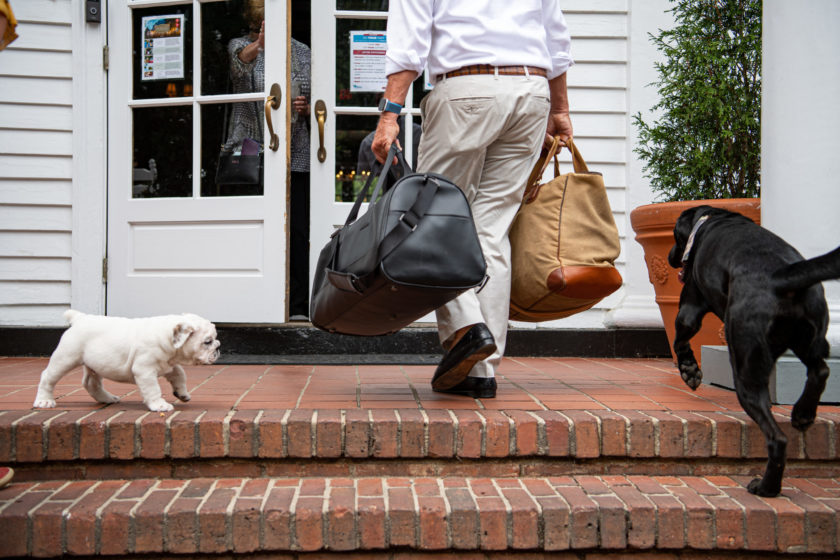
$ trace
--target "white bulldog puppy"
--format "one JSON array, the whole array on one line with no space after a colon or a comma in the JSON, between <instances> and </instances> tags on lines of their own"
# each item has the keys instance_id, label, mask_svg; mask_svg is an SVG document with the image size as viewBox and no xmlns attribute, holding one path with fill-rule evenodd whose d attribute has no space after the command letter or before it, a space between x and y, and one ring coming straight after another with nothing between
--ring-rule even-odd
<instances>
[{"instance_id":1,"label":"white bulldog puppy","mask_svg":"<svg viewBox=\"0 0 840 560\"><path fill-rule=\"evenodd\" d=\"M190 400L184 371L180 364L212 364L220 356L215 324L194 314L170 315L135 319L89 315L69 309L63 316L70 324L70 328L64 332L41 377L34 405L35 408L53 408L56 404L53 394L56 383L79 364L84 366L83 386L96 401L107 404L118 402L119 398L104 389L101 378L137 385L145 403L150 410L164 412L173 410L173 405L163 399L157 377L162 376L169 381L177 398L185 402Z\"/></svg>"}]
</instances>

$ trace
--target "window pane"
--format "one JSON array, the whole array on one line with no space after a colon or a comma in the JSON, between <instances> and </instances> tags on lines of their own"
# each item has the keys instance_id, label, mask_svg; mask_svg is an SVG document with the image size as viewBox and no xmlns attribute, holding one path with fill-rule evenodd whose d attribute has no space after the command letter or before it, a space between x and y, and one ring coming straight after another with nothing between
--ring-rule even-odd
<instances>
[{"instance_id":1,"label":"window pane","mask_svg":"<svg viewBox=\"0 0 840 560\"><path fill-rule=\"evenodd\" d=\"M132 196L135 198L192 197L192 106L169 107L138 108L132 109L133 119L133 169Z\"/></svg>"},{"instance_id":2,"label":"window pane","mask_svg":"<svg viewBox=\"0 0 840 560\"><path fill-rule=\"evenodd\" d=\"M360 11L379 11L388 12L388 0L337 0L336 4L337 10Z\"/></svg>"},{"instance_id":3,"label":"window pane","mask_svg":"<svg viewBox=\"0 0 840 560\"><path fill-rule=\"evenodd\" d=\"M341 202L354 201L358 192L362 189L369 174L374 171L375 158L371 150L371 145L379 116L339 115L336 118L335 180L336 178L335 200ZM398 120L400 127L398 139L412 168L416 169L418 147L422 131L418 118L412 119L403 114ZM412 145L407 147L404 129L405 121L412 122Z\"/></svg>"},{"instance_id":4,"label":"window pane","mask_svg":"<svg viewBox=\"0 0 840 560\"><path fill-rule=\"evenodd\" d=\"M133 10L133 91L134 99L193 96L193 67L192 60L193 40L192 36L193 22L193 12L191 4Z\"/></svg>"},{"instance_id":5,"label":"window pane","mask_svg":"<svg viewBox=\"0 0 840 560\"><path fill-rule=\"evenodd\" d=\"M263 155L262 146L250 138L245 138L237 145L227 141L235 124L235 120L244 114L242 109L251 109L256 103L229 103L225 104L202 105L201 110L202 127L201 166L201 196L247 196L262 195L264 190Z\"/></svg>"},{"instance_id":6,"label":"window pane","mask_svg":"<svg viewBox=\"0 0 840 560\"><path fill-rule=\"evenodd\" d=\"M386 31L386 20L337 19L336 27L336 106L376 107L384 87L380 91L364 92L351 92L351 62L350 31ZM381 78L384 84L385 76L383 67Z\"/></svg>"},{"instance_id":7,"label":"window pane","mask_svg":"<svg viewBox=\"0 0 840 560\"><path fill-rule=\"evenodd\" d=\"M251 25L249 19L250 13L245 10L246 4L243 0L230 0L202 5L202 39L202 78L201 91L203 95L225 94L231 92L231 80L229 46L233 46L231 41L238 38L249 37ZM259 22L255 22L256 28L259 29ZM254 13L255 18L260 17Z\"/></svg>"},{"instance_id":8,"label":"window pane","mask_svg":"<svg viewBox=\"0 0 840 560\"><path fill-rule=\"evenodd\" d=\"M363 186L366 178L372 167L375 160L370 147L379 116L337 115L336 121L335 172L335 201L354 201L357 193Z\"/></svg>"}]
</instances>

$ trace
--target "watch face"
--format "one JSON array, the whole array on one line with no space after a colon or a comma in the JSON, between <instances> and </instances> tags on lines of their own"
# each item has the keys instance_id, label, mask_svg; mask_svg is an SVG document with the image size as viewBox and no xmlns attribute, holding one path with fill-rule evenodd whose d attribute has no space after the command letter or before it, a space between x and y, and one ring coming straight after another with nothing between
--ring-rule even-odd
<instances>
[{"instance_id":1,"label":"watch face","mask_svg":"<svg viewBox=\"0 0 840 560\"><path fill-rule=\"evenodd\" d=\"M384 111L387 101L384 97L382 97L379 102L378 109L380 112Z\"/></svg>"}]
</instances>

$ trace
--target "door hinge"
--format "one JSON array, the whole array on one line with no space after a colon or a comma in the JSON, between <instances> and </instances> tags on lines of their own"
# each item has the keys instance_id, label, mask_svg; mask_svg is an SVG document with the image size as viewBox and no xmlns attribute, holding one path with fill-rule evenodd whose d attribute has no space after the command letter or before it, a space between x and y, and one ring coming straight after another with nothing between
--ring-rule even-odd
<instances>
[{"instance_id":1,"label":"door hinge","mask_svg":"<svg viewBox=\"0 0 840 560\"><path fill-rule=\"evenodd\" d=\"M103 67L104 71L108 71L109 69L109 49L108 45L104 45L106 46L103 46Z\"/></svg>"},{"instance_id":2,"label":"door hinge","mask_svg":"<svg viewBox=\"0 0 840 560\"><path fill-rule=\"evenodd\" d=\"M107 256L102 258L102 282L103 284L107 284L108 278L108 258Z\"/></svg>"}]
</instances>

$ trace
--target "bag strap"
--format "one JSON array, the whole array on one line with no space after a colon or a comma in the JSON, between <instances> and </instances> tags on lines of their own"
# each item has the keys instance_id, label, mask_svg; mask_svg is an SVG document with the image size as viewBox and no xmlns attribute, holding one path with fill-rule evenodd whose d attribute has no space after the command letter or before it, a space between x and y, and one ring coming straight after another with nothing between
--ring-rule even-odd
<instances>
[{"instance_id":1,"label":"bag strap","mask_svg":"<svg viewBox=\"0 0 840 560\"><path fill-rule=\"evenodd\" d=\"M522 199L527 199L529 194L539 185L543 175L553 157L554 165L554 177L560 176L560 172L558 154L560 147L560 140L559 136L554 136L552 144L545 154L540 156L534 166L526 184L526 188ZM575 145L571 137L564 141L572 156L572 162L575 173L589 173L588 167L580 152Z\"/></svg>"},{"instance_id":2,"label":"bag strap","mask_svg":"<svg viewBox=\"0 0 840 560\"><path fill-rule=\"evenodd\" d=\"M551 146L545 154L540 156L534 166L526 184L525 196L538 185L548 165L552 158L556 159L555 155L559 147L560 140L558 136L555 136Z\"/></svg>"},{"instance_id":3,"label":"bag strap","mask_svg":"<svg viewBox=\"0 0 840 560\"><path fill-rule=\"evenodd\" d=\"M417 227L420 221L430 207L440 184L437 179L428 175L423 175L424 184L410 208L403 213L396 224L384 237L379 250L379 260L383 260L411 234Z\"/></svg>"},{"instance_id":4,"label":"bag strap","mask_svg":"<svg viewBox=\"0 0 840 560\"><path fill-rule=\"evenodd\" d=\"M572 160L575 173L589 173L588 167L579 151L576 147L572 138L568 138L565 143L572 155ZM557 160L555 155L555 166L557 166ZM555 172L555 176L559 175L559 172Z\"/></svg>"},{"instance_id":5,"label":"bag strap","mask_svg":"<svg viewBox=\"0 0 840 560\"><path fill-rule=\"evenodd\" d=\"M394 157L397 157L399 163L402 165L404 174L412 172L405 160L402 152L397 146L396 142L393 142L383 165L376 161L374 164L374 170L377 165L382 166L378 181L370 201L374 202L387 178L387 175L391 167ZM367 197L375 174L371 173L368 177L366 183L357 196L356 200L346 221L345 226L355 221L358 216L363 200Z\"/></svg>"}]
</instances>

